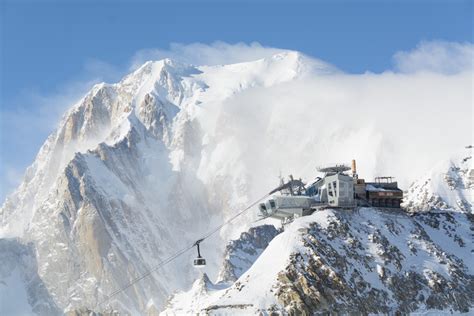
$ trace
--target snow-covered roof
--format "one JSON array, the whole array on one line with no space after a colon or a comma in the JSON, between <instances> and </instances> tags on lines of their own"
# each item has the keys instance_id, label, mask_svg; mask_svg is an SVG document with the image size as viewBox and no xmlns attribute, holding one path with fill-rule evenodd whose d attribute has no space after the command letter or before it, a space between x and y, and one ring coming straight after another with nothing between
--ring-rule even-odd
<instances>
[{"instance_id":1,"label":"snow-covered roof","mask_svg":"<svg viewBox=\"0 0 474 316\"><path fill-rule=\"evenodd\" d=\"M390 189L377 186L376 186L372 184L368 184L366 185L366 189L367 191L376 192L383 192L381 191L388 192L397 192L401 190L397 189Z\"/></svg>"}]
</instances>

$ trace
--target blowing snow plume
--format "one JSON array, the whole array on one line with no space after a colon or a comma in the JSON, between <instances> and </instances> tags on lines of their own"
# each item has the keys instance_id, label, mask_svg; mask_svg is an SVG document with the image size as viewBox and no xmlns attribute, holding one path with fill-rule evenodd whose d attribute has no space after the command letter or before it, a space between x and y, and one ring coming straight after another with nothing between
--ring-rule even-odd
<instances>
[{"instance_id":1,"label":"blowing snow plume","mask_svg":"<svg viewBox=\"0 0 474 316\"><path fill-rule=\"evenodd\" d=\"M472 107L471 82L472 72L467 68L462 72L452 75L423 71L407 74L388 72L377 74L350 75L335 71L327 73L308 72L291 80L279 81L270 87L249 84L250 88L232 96L223 103L212 104L202 109L199 118L204 130L212 137L224 140L220 146L228 146L221 151L226 155L225 161L239 161L253 177L257 186L269 187L267 180L273 181L281 171L284 175L291 173L309 179L315 175L315 166L336 160L349 162L354 157L360 162L360 170L369 178L381 175L397 175L404 188L439 161L450 157L450 153L457 152L472 141ZM235 158L236 148L243 148L241 156Z\"/></svg>"}]
</instances>

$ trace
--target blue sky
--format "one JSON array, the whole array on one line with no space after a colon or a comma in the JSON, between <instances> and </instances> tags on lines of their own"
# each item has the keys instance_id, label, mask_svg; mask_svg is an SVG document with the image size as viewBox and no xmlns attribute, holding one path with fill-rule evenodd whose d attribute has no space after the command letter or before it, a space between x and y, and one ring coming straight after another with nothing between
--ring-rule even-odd
<instances>
[{"instance_id":1,"label":"blue sky","mask_svg":"<svg viewBox=\"0 0 474 316\"><path fill-rule=\"evenodd\" d=\"M393 68L393 57L396 52L412 50L422 41L440 40L460 43L473 41L473 11L472 1L264 1L231 1L213 2L193 1L157 2L67 1L63 2L19 1L2 0L0 4L1 41L0 114L0 175L2 179L19 177L26 166L32 162L41 144L54 127L60 113L66 108L55 105L70 102L70 96L87 88L90 80L98 78L109 81L114 80L127 71L138 50L159 48L165 50L173 43L212 43L216 41L252 43L257 42L265 46L297 50L324 60L349 73L380 72ZM11 117L35 116L38 120L26 120L27 124L11 130ZM11 187L13 180L1 180L0 200Z\"/></svg>"},{"instance_id":2,"label":"blue sky","mask_svg":"<svg viewBox=\"0 0 474 316\"><path fill-rule=\"evenodd\" d=\"M102 60L114 65L124 65L139 48L166 47L172 42L184 43L201 42L207 43L219 40L232 43L257 41L263 45L297 50L327 61L348 72L381 71L390 68L392 53L412 48L421 40L442 39L452 41L472 41L472 1L383 1L379 2L319 1L296 1L294 5L284 1L226 1L222 5L217 2L182 1L158 3L146 2L119 2L113 5L110 1L88 2L75 2L7 1L1 3L2 37L2 104L7 107L16 106L11 101L24 90L52 91L63 82L79 75L84 71L84 64L91 60Z\"/></svg>"}]
</instances>

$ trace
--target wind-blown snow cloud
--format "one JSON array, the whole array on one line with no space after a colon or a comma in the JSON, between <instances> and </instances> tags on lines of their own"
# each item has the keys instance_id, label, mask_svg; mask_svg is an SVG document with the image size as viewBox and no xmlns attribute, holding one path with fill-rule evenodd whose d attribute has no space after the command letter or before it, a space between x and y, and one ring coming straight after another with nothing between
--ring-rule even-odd
<instances>
[{"instance_id":1,"label":"wind-blown snow cloud","mask_svg":"<svg viewBox=\"0 0 474 316\"><path fill-rule=\"evenodd\" d=\"M40 91L32 90L23 91L17 99L13 100L14 104L0 111L0 150L0 201L4 200L5 196L18 186L22 179L27 166L33 162L35 155L50 133L55 129L64 113L90 90L93 85L104 80L118 80L125 72L107 63L97 60L88 60L84 65L83 73L74 79L60 84L56 92L45 94Z\"/></svg>"},{"instance_id":2,"label":"wind-blown snow cloud","mask_svg":"<svg viewBox=\"0 0 474 316\"><path fill-rule=\"evenodd\" d=\"M230 44L225 42L218 41L211 44L196 43L186 44L172 43L168 49L155 48L153 49L146 49L138 51L132 59L132 68L136 68L148 60L158 60L166 58L171 58L186 63L194 65L218 65L252 61L271 56L288 50L262 46L261 44L254 42L249 44L243 43Z\"/></svg>"},{"instance_id":3,"label":"wind-blown snow cloud","mask_svg":"<svg viewBox=\"0 0 474 316\"><path fill-rule=\"evenodd\" d=\"M446 74L454 74L467 71L472 71L474 54L474 45L471 43L463 43L439 41L433 41L431 42L422 42L414 49L410 51L403 51L397 52L394 56L395 67L397 71L404 73L412 73L424 71Z\"/></svg>"},{"instance_id":4,"label":"wind-blown snow cloud","mask_svg":"<svg viewBox=\"0 0 474 316\"><path fill-rule=\"evenodd\" d=\"M291 173L308 181L317 175L316 166L331 163L349 162L353 158L357 159L361 177L372 179L376 176L395 175L403 189L438 163L463 150L471 141L472 105L469 73L447 76L442 74L420 73L410 75L387 72L382 74L370 74L358 75L338 74L288 82L269 88L256 88L240 93L221 106L206 109L201 118L207 131L215 131L219 138L232 140L222 152L228 155L223 161L233 161L237 159L231 156L235 148L244 148L242 157L238 157L246 166L242 169L254 176L254 188L269 188L276 183L276 176L281 172L285 176ZM209 123L210 112L217 116Z\"/></svg>"}]
</instances>

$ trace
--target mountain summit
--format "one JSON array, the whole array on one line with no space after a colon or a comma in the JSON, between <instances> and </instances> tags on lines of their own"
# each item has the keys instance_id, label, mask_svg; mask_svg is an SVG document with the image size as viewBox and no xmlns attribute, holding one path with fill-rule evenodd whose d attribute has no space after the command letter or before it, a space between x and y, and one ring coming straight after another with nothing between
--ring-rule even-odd
<instances>
[{"instance_id":1,"label":"mountain summit","mask_svg":"<svg viewBox=\"0 0 474 316\"><path fill-rule=\"evenodd\" d=\"M219 151L219 143L212 133L220 129L224 119L218 112L214 126L205 131L196 117L208 116L206 104L219 104L245 90L260 87L268 87L303 77L310 73L332 73L334 69L295 52L288 52L252 62L217 66L191 66L169 59L148 62L115 84L97 84L64 115L56 131L48 137L17 190L7 198L0 211L0 237L7 250L5 259L12 265L4 265L1 272L5 280L12 275L23 280L19 289L25 293L23 302L14 305L30 306L32 311L40 314L94 307L111 293L152 267L175 250L191 242L214 223L219 223L249 198L245 184L247 175L238 172L226 175L227 160L214 155ZM192 258L188 256L159 274L151 277L110 303L120 310L139 312L159 308L172 290L185 287L197 274L191 269L182 270ZM214 258L209 254L209 266L217 268L224 246L217 237L212 243ZM47 295L39 295L34 287L41 287Z\"/></svg>"},{"instance_id":2,"label":"mountain summit","mask_svg":"<svg viewBox=\"0 0 474 316\"><path fill-rule=\"evenodd\" d=\"M168 306L168 313L195 309L206 310L241 301L253 310L277 310L289 312L338 306L338 310L352 312L363 298L374 302L366 306L366 312L412 311L424 307L465 311L472 303L472 275L467 262L471 208L466 204L457 214L415 222L406 216L386 216L372 209L361 210L360 214L343 215L331 210L297 221L283 233L272 226L254 227L255 214L248 213L202 245L207 262L206 275L192 288L195 294L210 293L201 305L194 299L186 303L178 293L167 305L171 293L189 288L201 276L191 265L194 254L188 253L108 300L110 295L159 264L163 259L195 241L198 237L232 216L241 208L274 185L279 163L288 161L275 155L276 149L292 147L296 151L314 144L315 136L297 126L306 137L295 144L295 135L285 132L283 120L295 106L289 103L283 112L270 110L268 105L249 107L247 101L254 98L254 91L272 91L282 85L306 80L308 76L326 76L339 72L332 67L295 52L286 52L265 59L237 64L213 66L192 66L168 59L147 62L116 84L97 84L64 115L56 130L46 140L17 190L7 198L0 211L0 297L5 298L0 306L0 314L29 314L50 315L93 311L156 315ZM412 281L414 298L398 298L396 291L407 290L389 283ZM304 169L314 156L291 154L293 165ZM472 183L462 182L463 197L472 191ZM434 220L441 221L439 233L431 233ZM411 192L425 196L422 186L416 185ZM258 304L248 302L251 295L258 295ZM410 200L410 207L418 208L417 200ZM451 210L450 199L443 210ZM438 296L430 296L439 285ZM429 306L428 299L440 302ZM398 307L403 303L409 304L404 310ZM414 239L412 249L407 238ZM383 301L379 310L373 306ZM449 295L447 289L458 288ZM379 271L385 263L388 269Z\"/></svg>"}]
</instances>

